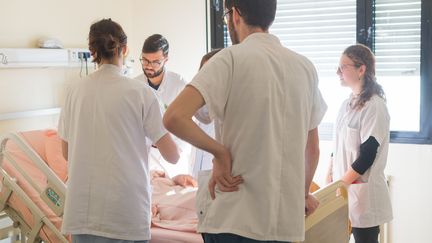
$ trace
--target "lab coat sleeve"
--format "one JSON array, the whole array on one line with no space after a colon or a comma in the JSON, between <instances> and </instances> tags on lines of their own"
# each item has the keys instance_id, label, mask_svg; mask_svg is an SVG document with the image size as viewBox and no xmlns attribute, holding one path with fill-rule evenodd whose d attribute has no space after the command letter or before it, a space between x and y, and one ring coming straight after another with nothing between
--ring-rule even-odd
<instances>
[{"instance_id":1,"label":"lab coat sleeve","mask_svg":"<svg viewBox=\"0 0 432 243\"><path fill-rule=\"evenodd\" d=\"M313 68L313 75L314 83L313 81L312 108L311 117L310 121L309 130L312 130L318 127L318 126L321 122L327 110L327 105L323 98L318 86L318 77L315 68Z\"/></svg>"},{"instance_id":2,"label":"lab coat sleeve","mask_svg":"<svg viewBox=\"0 0 432 243\"><path fill-rule=\"evenodd\" d=\"M223 120L225 106L227 102L232 78L233 62L231 53L227 48L218 53L211 59L208 62L193 79L189 85L195 87L200 93L202 95L208 110L209 116L212 120L216 119Z\"/></svg>"},{"instance_id":3,"label":"lab coat sleeve","mask_svg":"<svg viewBox=\"0 0 432 243\"><path fill-rule=\"evenodd\" d=\"M360 122L361 122L360 127L360 135L361 143L363 143L370 137L374 137L381 146L384 141L389 135L389 131L390 119L387 108L385 102L382 98L373 97L369 102L364 108L361 115Z\"/></svg>"},{"instance_id":4,"label":"lab coat sleeve","mask_svg":"<svg viewBox=\"0 0 432 243\"><path fill-rule=\"evenodd\" d=\"M148 109L148 110L144 111L144 131L148 138L154 143L155 143L164 136L167 132L167 131L163 126L162 120L162 116L158 100L157 100L155 96Z\"/></svg>"},{"instance_id":5,"label":"lab coat sleeve","mask_svg":"<svg viewBox=\"0 0 432 243\"><path fill-rule=\"evenodd\" d=\"M70 114L70 110L69 108L71 100L70 94L71 92L69 88L66 93L66 95L63 107L62 107L59 119L58 126L58 136L63 140L67 142L68 142L69 138L69 134L70 118L71 120Z\"/></svg>"}]
</instances>

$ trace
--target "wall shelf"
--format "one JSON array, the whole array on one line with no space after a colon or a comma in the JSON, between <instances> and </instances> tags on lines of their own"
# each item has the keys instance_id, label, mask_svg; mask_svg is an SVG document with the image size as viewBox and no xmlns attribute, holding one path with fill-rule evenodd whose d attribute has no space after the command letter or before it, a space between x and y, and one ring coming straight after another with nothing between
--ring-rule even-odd
<instances>
[{"instance_id":1,"label":"wall shelf","mask_svg":"<svg viewBox=\"0 0 432 243\"><path fill-rule=\"evenodd\" d=\"M58 108L54 108L42 109L25 111L17 112L4 113L0 113L0 121L10 120L14 120L18 119L45 116L57 115L60 114L61 108L57 107Z\"/></svg>"},{"instance_id":2,"label":"wall shelf","mask_svg":"<svg viewBox=\"0 0 432 243\"><path fill-rule=\"evenodd\" d=\"M80 67L81 65L85 65L86 61L82 58L84 53L88 56L90 56L90 52L85 49L74 48L64 49L54 49L32 48L0 48L0 69L15 68L37 68L60 67ZM90 64L91 58L87 58L87 64Z\"/></svg>"}]
</instances>

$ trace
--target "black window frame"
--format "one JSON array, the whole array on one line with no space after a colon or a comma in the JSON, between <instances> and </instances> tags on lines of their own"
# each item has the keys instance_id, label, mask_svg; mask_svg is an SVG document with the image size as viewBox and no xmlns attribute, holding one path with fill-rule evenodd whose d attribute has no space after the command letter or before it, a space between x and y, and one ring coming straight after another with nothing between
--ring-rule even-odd
<instances>
[{"instance_id":1,"label":"black window frame","mask_svg":"<svg viewBox=\"0 0 432 243\"><path fill-rule=\"evenodd\" d=\"M420 119L420 132L390 131L390 143L418 144L432 144L432 1L428 0L421 0L421 65L420 76L421 76ZM375 0L357 0L357 42L367 45L374 51L375 49L375 29L374 25L375 21ZM210 42L211 49L221 48L225 47L226 30L222 18L224 10L223 7L223 0L210 0L210 6L211 44ZM403 97L408 99L411 97Z\"/></svg>"}]
</instances>

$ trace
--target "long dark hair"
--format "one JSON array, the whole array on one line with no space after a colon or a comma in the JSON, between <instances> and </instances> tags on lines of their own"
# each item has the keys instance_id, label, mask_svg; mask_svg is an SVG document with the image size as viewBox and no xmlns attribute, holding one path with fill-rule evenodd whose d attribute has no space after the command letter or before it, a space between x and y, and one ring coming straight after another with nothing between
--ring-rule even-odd
<instances>
[{"instance_id":1,"label":"long dark hair","mask_svg":"<svg viewBox=\"0 0 432 243\"><path fill-rule=\"evenodd\" d=\"M109 19L103 19L91 25L89 35L89 49L93 57L93 61L99 64L103 58L109 60L113 58L117 51L117 55L121 54L120 53L122 48L127 45L127 37L121 26L117 23Z\"/></svg>"},{"instance_id":2,"label":"long dark hair","mask_svg":"<svg viewBox=\"0 0 432 243\"><path fill-rule=\"evenodd\" d=\"M375 73L375 57L371 50L366 46L361 44L358 44L347 47L343 53L343 54L349 58L354 62L355 67L359 68L364 64L366 68L364 76L364 82L361 93L352 106L353 109L360 109L364 106L366 102L370 100L373 95L377 95L385 100L385 94L383 89L381 85L377 83Z\"/></svg>"}]
</instances>

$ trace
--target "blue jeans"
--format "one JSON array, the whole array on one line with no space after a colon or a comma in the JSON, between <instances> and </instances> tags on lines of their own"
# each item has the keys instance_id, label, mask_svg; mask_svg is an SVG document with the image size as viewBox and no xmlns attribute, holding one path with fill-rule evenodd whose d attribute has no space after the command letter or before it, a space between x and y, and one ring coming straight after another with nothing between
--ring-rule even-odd
<instances>
[{"instance_id":1,"label":"blue jeans","mask_svg":"<svg viewBox=\"0 0 432 243\"><path fill-rule=\"evenodd\" d=\"M123 240L107 238L99 236L84 234L79 234L75 235L72 235L72 243L146 243L150 242L148 240L140 241L135 241Z\"/></svg>"},{"instance_id":2,"label":"blue jeans","mask_svg":"<svg viewBox=\"0 0 432 243\"><path fill-rule=\"evenodd\" d=\"M203 233L202 236L204 240L205 243L288 243L290 242L272 241L263 241L255 240L244 237L238 235L226 233L216 234Z\"/></svg>"}]
</instances>

